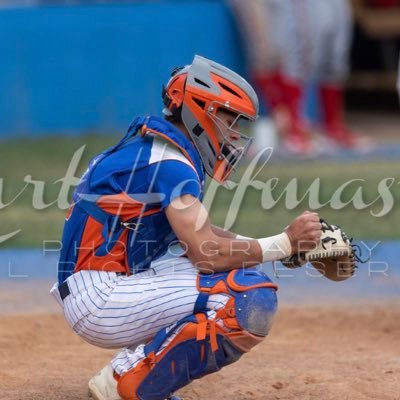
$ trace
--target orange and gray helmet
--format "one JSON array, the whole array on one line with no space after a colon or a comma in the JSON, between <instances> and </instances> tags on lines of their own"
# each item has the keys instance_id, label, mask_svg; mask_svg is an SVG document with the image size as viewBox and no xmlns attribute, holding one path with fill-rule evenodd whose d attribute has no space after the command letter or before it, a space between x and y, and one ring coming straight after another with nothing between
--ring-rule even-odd
<instances>
[{"instance_id":1,"label":"orange and gray helmet","mask_svg":"<svg viewBox=\"0 0 400 400\"><path fill-rule=\"evenodd\" d=\"M220 182L224 182L231 174L249 147L252 139L233 129L241 119L254 121L258 116L258 99L256 93L247 81L231 70L217 63L203 57L196 55L191 65L175 69L167 85L163 89L164 115L175 116L181 120L189 133L192 140L198 150L207 174ZM228 127L218 114L220 110L226 111L234 116L232 123Z\"/></svg>"}]
</instances>

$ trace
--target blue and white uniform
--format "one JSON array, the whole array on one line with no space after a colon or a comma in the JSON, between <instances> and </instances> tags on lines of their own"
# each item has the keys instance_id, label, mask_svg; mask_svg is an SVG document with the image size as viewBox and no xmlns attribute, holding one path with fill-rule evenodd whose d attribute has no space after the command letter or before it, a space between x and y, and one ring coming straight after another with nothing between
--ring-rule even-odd
<instances>
[{"instance_id":1,"label":"blue and white uniform","mask_svg":"<svg viewBox=\"0 0 400 400\"><path fill-rule=\"evenodd\" d=\"M119 379L121 398L139 398L163 399L193 379L215 371L239 358L267 334L276 306L275 285L264 275L253 269L232 271L211 276L201 274L185 256L160 259L177 240L163 211L174 199L187 193L202 200L204 185L204 172L196 147L173 125L157 117L139 118L133 122L124 139L92 160L73 196L74 202L68 214L63 234L63 245L59 266L59 280L51 291L62 307L66 319L73 330L91 344L105 348L123 348L111 361L112 366ZM150 356L157 373L163 371L164 377L157 380L157 385L145 379L137 383L132 372L141 367ZM214 365L209 364L211 355L215 358ZM168 368L163 364L169 359Z\"/></svg>"}]
</instances>

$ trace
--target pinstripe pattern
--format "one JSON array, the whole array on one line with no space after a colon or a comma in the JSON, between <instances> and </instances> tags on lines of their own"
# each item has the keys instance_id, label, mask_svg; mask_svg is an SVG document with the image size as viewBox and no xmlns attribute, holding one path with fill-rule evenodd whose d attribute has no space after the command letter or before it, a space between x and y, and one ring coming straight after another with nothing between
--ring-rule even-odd
<instances>
[{"instance_id":1,"label":"pinstripe pattern","mask_svg":"<svg viewBox=\"0 0 400 400\"><path fill-rule=\"evenodd\" d=\"M186 316L193 314L194 306L199 293L196 286L197 270L187 258L180 257L153 263L150 270L131 276L118 276L114 273L102 271L81 271L72 275L67 279L71 294L64 299L63 306L65 318L74 331L91 344L105 348L125 348L114 356L112 363L117 373L121 374L134 366L143 356L143 343L147 341L161 329L171 326ZM216 311L225 305L229 297L223 294L210 296L207 306L210 310L208 318L214 318ZM57 299L58 295L57 285L52 288L52 293ZM222 324L221 320L216 322Z\"/></svg>"}]
</instances>

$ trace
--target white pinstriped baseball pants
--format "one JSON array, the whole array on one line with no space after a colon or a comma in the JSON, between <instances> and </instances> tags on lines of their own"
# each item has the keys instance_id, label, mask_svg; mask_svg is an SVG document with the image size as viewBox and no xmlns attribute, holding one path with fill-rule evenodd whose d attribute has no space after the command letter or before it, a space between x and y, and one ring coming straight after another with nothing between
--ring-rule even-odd
<instances>
[{"instance_id":1,"label":"white pinstriped baseball pants","mask_svg":"<svg viewBox=\"0 0 400 400\"><path fill-rule=\"evenodd\" d=\"M51 292L63 308L65 318L73 330L85 340L94 345L105 348L125 348L116 354L112 361L113 368L120 375L131 369L144 357L143 350L143 345L161 329L171 326L186 316L193 314L195 303L199 293L196 286L198 271L187 258L179 257L153 263L152 268L147 271L131 276L119 276L115 273L96 271L82 271L74 274L67 279L71 294L62 301L57 288L58 284L53 285ZM210 320L215 316L216 311L224 306L229 298L226 294L210 295L207 305ZM221 325L223 321L215 321Z\"/></svg>"}]
</instances>

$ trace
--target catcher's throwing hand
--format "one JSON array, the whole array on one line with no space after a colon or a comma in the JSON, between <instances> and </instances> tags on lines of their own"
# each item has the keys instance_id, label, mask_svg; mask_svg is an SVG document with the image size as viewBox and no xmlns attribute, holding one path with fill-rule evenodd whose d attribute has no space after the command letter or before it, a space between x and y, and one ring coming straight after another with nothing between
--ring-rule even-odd
<instances>
[{"instance_id":1,"label":"catcher's throwing hand","mask_svg":"<svg viewBox=\"0 0 400 400\"><path fill-rule=\"evenodd\" d=\"M306 211L296 218L285 230L285 231L289 238L292 246L292 254L297 254L301 252L307 252L315 249L321 238L322 232L322 227L318 213Z\"/></svg>"}]
</instances>

